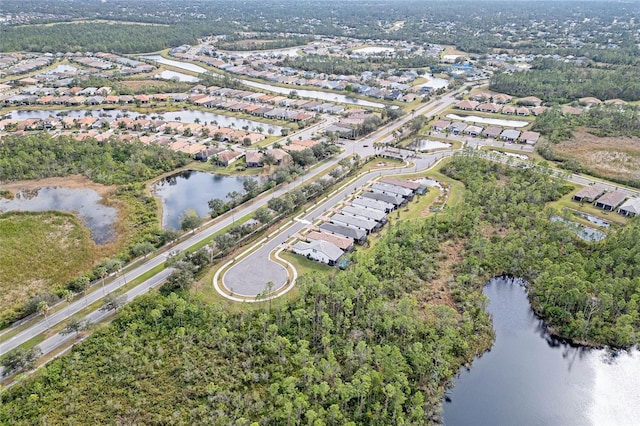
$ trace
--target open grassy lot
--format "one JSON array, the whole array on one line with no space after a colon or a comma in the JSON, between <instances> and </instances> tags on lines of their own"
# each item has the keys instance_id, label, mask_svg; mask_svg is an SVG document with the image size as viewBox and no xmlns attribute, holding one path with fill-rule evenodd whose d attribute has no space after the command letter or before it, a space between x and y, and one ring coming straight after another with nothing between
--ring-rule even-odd
<instances>
[{"instance_id":1,"label":"open grassy lot","mask_svg":"<svg viewBox=\"0 0 640 426\"><path fill-rule=\"evenodd\" d=\"M58 212L30 213L21 212L10 212L0 216L0 315L13 307L27 302L30 297L49 290L66 282L92 266L96 256L95 243L91 240L89 231L72 215Z\"/></svg>"},{"instance_id":2,"label":"open grassy lot","mask_svg":"<svg viewBox=\"0 0 640 426\"><path fill-rule=\"evenodd\" d=\"M573 138L553 146L553 150L557 156L569 160L574 160L586 169L603 178L640 184L640 137L597 137L582 130L575 132Z\"/></svg>"}]
</instances>

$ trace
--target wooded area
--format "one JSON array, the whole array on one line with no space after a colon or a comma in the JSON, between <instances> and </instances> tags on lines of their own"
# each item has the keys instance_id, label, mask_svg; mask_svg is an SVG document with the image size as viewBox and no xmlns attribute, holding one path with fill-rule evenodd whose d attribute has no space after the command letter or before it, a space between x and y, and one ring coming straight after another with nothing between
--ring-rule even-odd
<instances>
[{"instance_id":1,"label":"wooded area","mask_svg":"<svg viewBox=\"0 0 640 426\"><path fill-rule=\"evenodd\" d=\"M79 143L75 138L68 136L53 137L44 133L17 136L13 135L6 136L0 146L0 181L11 181L80 174L97 183L110 184L118 184L144 181L187 164L190 160L188 155L176 152L157 145L145 145L140 142L111 140L98 142L91 137Z\"/></svg>"}]
</instances>

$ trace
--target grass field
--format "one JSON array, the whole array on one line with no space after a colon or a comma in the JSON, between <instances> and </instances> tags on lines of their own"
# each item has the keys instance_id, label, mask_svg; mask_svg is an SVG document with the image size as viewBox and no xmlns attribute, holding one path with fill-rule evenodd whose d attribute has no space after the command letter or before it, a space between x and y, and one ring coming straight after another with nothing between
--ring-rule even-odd
<instances>
[{"instance_id":1,"label":"grass field","mask_svg":"<svg viewBox=\"0 0 640 426\"><path fill-rule=\"evenodd\" d=\"M640 137L598 137L590 134L585 131L577 131L571 140L561 142L553 147L554 152L560 157L577 161L582 166L603 178L629 182L640 182Z\"/></svg>"},{"instance_id":2,"label":"grass field","mask_svg":"<svg viewBox=\"0 0 640 426\"><path fill-rule=\"evenodd\" d=\"M32 213L20 212L13 212L0 215L0 315L9 309L27 302L30 297L62 285L82 272L91 268L98 254L89 232L73 215L56 212Z\"/></svg>"}]
</instances>

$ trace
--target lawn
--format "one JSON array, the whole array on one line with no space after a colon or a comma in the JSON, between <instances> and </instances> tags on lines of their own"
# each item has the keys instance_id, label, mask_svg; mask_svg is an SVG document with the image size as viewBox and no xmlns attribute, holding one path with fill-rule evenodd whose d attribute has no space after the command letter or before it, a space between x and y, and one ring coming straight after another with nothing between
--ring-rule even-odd
<instances>
[{"instance_id":1,"label":"lawn","mask_svg":"<svg viewBox=\"0 0 640 426\"><path fill-rule=\"evenodd\" d=\"M34 213L12 212L0 215L0 316L10 309L23 304L32 296L61 287L74 277L91 268L99 255L96 251L95 243L91 240L89 231L73 215L57 212Z\"/></svg>"},{"instance_id":2,"label":"lawn","mask_svg":"<svg viewBox=\"0 0 640 426\"><path fill-rule=\"evenodd\" d=\"M303 256L297 255L293 253L284 251L280 255L281 258L291 263L295 268L299 276L308 273L314 272L327 273L330 271L335 271L336 269L326 265L308 259Z\"/></svg>"}]
</instances>

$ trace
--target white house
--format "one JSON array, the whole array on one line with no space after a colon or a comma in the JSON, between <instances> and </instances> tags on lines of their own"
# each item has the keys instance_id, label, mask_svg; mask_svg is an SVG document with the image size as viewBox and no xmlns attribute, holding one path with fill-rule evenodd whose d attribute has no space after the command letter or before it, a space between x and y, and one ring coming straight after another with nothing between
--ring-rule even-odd
<instances>
[{"instance_id":1,"label":"white house","mask_svg":"<svg viewBox=\"0 0 640 426\"><path fill-rule=\"evenodd\" d=\"M292 251L297 254L307 257L315 261L333 266L337 264L339 259L344 253L342 250L330 242L322 240L313 240L310 242L299 241L292 247Z\"/></svg>"}]
</instances>

